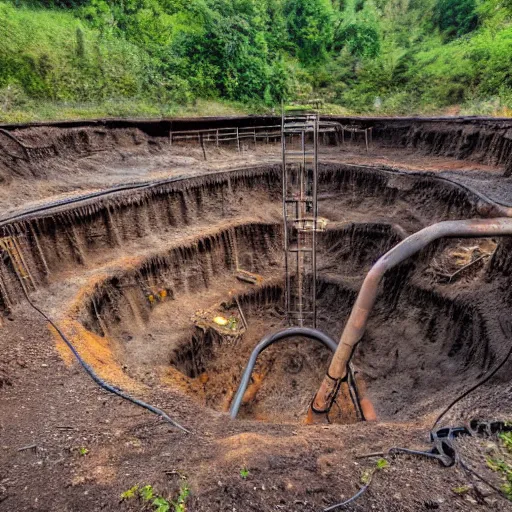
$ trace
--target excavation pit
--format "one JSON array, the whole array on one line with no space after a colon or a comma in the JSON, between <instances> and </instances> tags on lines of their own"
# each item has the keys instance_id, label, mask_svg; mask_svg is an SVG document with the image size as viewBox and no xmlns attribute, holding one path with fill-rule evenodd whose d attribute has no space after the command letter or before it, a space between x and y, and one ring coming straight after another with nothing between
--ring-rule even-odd
<instances>
[{"instance_id":1,"label":"excavation pit","mask_svg":"<svg viewBox=\"0 0 512 512\"><path fill-rule=\"evenodd\" d=\"M242 225L210 235L145 260L142 265L101 284L83 308L81 319L85 327L114 345L116 355L127 375L150 386L162 385L181 390L203 406L222 412L228 412L251 351L265 335L286 327L282 279L283 261L281 249L282 227L278 223ZM496 363L506 331L502 324L506 309L500 310L500 291L494 281L500 239L456 239L441 241L386 275L382 292L371 316L368 328L354 355L353 362L364 382L381 420L401 421L426 416L444 402L447 389L459 389L482 375ZM319 271L317 279L318 328L338 340L364 276L375 260L404 236L396 225L358 222L346 225L331 224L319 240ZM238 418L275 422L301 422L329 364L331 352L312 340L290 339L269 348L259 357ZM360 419L357 409L341 401L329 420L352 424ZM248 270L239 268L242 261Z\"/></svg>"},{"instance_id":2,"label":"excavation pit","mask_svg":"<svg viewBox=\"0 0 512 512\"><path fill-rule=\"evenodd\" d=\"M365 333L353 356L354 369L362 375L379 421L363 423L355 412L335 403L329 415L330 425L304 425L305 413L328 367L331 353L318 342L304 339L283 340L262 352L236 421L227 412L253 347L265 336L285 327L280 137L247 141L205 142L206 160L198 139L169 141L169 129L180 131L274 124L274 119L238 118L142 122L114 120L68 125L8 128L23 145L0 142L0 235L3 246L0 261L0 400L5 399L0 429L6 440L2 463L20 509L33 508L36 496L50 510L98 508L138 507L135 501L119 504L119 495L135 484L150 484L160 493L175 497L185 477L191 488L189 510L309 510L320 510L353 495L364 469L375 466L358 456L398 445L423 449L435 417L457 396L483 378L504 359L512 338L510 276L512 271L511 238L446 239L436 242L385 275ZM318 208L327 225L318 235L317 327L338 341L365 276L378 258L411 234L440 221L511 215L512 189L510 178L510 120L337 119L343 125L373 126L368 153L361 138L336 145L333 138L320 139ZM387 511L429 509L434 498L450 509L469 507L467 499L452 490L469 484L465 475L423 459L395 457L356 506ZM510 361L489 381L456 404L443 419L442 425L458 426L473 418L511 420ZM23 285L32 301L55 322L100 379L158 408L189 430L187 435L158 416L105 392L85 373L55 330L26 302ZM462 455L499 488L501 481L474 452L475 438L470 438ZM8 479L0 485L0 509L8 486L8 506L14 503ZM15 271L28 270L20 280Z\"/></svg>"},{"instance_id":3,"label":"excavation pit","mask_svg":"<svg viewBox=\"0 0 512 512\"><path fill-rule=\"evenodd\" d=\"M184 391L205 407L227 412L251 351L263 336L285 326L283 288L284 265L279 166L261 166L172 181L109 200L59 213L29 227L23 246L34 248L25 258L38 271L58 275L103 266L119 249L135 256L118 260L109 271L114 277L100 280L92 293L79 294L77 318L86 329L110 345L123 374L148 386L164 385ZM441 240L388 274L367 331L353 357L381 419L402 420L425 415L443 402L447 387L458 388L487 371L496 361L503 336L499 316L503 314L500 283L503 251L500 240ZM319 209L325 228L318 232L318 267L317 286L318 328L338 340L363 279L375 261L409 234L440 220L478 215L482 198L469 189L443 179L376 168L339 164L321 164L319 170ZM258 363L239 417L273 421L301 421L332 355L314 342L291 340L268 349ZM216 315L235 321L236 329L211 324ZM343 411L337 421L348 423L358 420L356 411ZM497 305L490 314L486 303ZM245 321L234 299L239 301Z\"/></svg>"}]
</instances>

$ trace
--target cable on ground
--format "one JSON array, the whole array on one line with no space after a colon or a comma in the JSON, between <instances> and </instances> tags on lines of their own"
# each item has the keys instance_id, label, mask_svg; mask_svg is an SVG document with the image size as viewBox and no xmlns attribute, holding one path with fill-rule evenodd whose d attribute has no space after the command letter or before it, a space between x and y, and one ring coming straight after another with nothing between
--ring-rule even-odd
<instances>
[{"instance_id":1,"label":"cable on ground","mask_svg":"<svg viewBox=\"0 0 512 512\"><path fill-rule=\"evenodd\" d=\"M22 288L25 296L30 306L42 316L56 331L71 351L79 363L86 372L101 388L151 412L159 416L164 420L185 433L190 433L190 431L168 416L164 411L145 402L131 396L122 390L109 384L100 378L89 365L85 362L71 342L51 318L32 302L23 286Z\"/></svg>"}]
</instances>

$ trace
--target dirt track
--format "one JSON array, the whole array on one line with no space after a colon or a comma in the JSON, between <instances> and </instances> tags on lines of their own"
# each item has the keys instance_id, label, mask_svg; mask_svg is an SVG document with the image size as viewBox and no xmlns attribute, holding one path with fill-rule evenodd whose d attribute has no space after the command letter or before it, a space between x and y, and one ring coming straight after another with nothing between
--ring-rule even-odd
<instances>
[{"instance_id":1,"label":"dirt track","mask_svg":"<svg viewBox=\"0 0 512 512\"><path fill-rule=\"evenodd\" d=\"M45 212L11 225L15 232L27 230L23 248L37 288L32 299L54 318L101 377L158 406L192 430L192 435L181 434L143 410L103 392L84 374L45 323L27 305L8 266L2 271L6 294L0 306L4 316L0 332L0 510L141 510L145 506L136 500L119 501L120 494L136 484L151 484L160 495L175 497L184 481L191 489L187 511L317 511L358 491L361 471L373 464L354 456L395 446L424 447L430 424L444 405L502 360L510 342L510 240L457 240L439 243L387 277L368 330L355 355L355 364L363 372L381 421L376 424L353 423L308 427L300 422L327 365L329 353L305 341L270 349L258 364L253 389L238 421L230 421L225 413L250 350L264 333L283 325L279 161L279 146L270 144L236 153L233 148L207 148L207 163L200 149L187 143L167 148L164 139L150 139L133 130L112 137L111 147L69 159L64 141L75 139L53 135L62 153L24 168L2 164L6 178L0 198L3 218L59 198L137 181L155 181L181 175L187 179ZM421 148L398 148L377 140L367 156L359 144L322 147L320 171L320 214L330 220L319 247L319 327L337 340L361 282L374 260L408 234L439 220L478 216L478 195L434 176L446 177L502 203L512 203L512 182L503 176L504 167L424 154ZM435 462L402 455L376 477L371 489L351 510L506 510L512 507L459 469L445 469ZM495 378L455 408L445 422L454 426L473 417L508 420L512 417L510 363ZM226 340L193 325L197 311L219 311L236 316L232 296L238 296L250 327L240 339ZM499 486L498 476L485 467L485 445L462 442L461 453ZM238 267L262 276L263 281L256 286L238 281L233 274ZM33 145L57 129L25 131L25 141ZM451 280L445 278L480 256L481 261ZM452 490L470 483L470 491L460 494ZM245 480L239 472L244 467L250 471Z\"/></svg>"}]
</instances>

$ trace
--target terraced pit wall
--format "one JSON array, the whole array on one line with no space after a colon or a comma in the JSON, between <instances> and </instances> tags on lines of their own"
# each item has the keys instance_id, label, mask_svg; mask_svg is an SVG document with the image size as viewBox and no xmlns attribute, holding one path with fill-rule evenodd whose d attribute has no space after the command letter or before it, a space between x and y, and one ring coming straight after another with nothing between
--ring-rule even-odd
<instances>
[{"instance_id":1,"label":"terraced pit wall","mask_svg":"<svg viewBox=\"0 0 512 512\"><path fill-rule=\"evenodd\" d=\"M110 194L81 203L65 205L0 224L0 236L17 238L29 270L38 287L44 286L60 273L98 266L114 258L120 247L141 251L149 250L185 229L190 229L190 233L216 222L223 222L240 217L252 217L271 216L278 223L281 213L281 192L280 165L220 172L192 178L177 178L152 186ZM320 166L319 190L321 206L327 217L334 221L343 214L343 208L358 208L362 213L379 207L384 212L399 204L411 213L404 221L401 226L410 233L424 226L426 222L434 222L448 218L464 218L477 216L478 197L455 185L437 178L386 172L359 166L324 164ZM9 259L5 257L0 264L1 285L0 306L5 313L9 305L17 303L22 295L15 271Z\"/></svg>"},{"instance_id":2,"label":"terraced pit wall","mask_svg":"<svg viewBox=\"0 0 512 512\"><path fill-rule=\"evenodd\" d=\"M246 116L225 118L189 118L166 120L122 120L116 119L85 121L2 125L0 129L17 139L20 144L16 144L0 132L0 177L0 181L9 179L14 171L18 174L37 175L38 171L34 166L37 161L59 157L90 154L132 144L137 145L146 140L157 152L167 145L171 131L176 131L280 125L280 117L270 116ZM411 148L423 154L456 158L502 167L506 176L512 176L512 120L508 118L456 118L380 118L327 116L321 118L348 126L372 127L374 143L394 148Z\"/></svg>"}]
</instances>

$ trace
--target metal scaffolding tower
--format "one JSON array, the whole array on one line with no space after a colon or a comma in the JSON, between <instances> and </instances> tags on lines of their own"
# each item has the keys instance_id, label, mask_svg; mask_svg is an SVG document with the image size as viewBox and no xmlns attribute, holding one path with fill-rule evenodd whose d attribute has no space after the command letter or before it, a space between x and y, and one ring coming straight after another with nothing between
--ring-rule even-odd
<instances>
[{"instance_id":1,"label":"metal scaffolding tower","mask_svg":"<svg viewBox=\"0 0 512 512\"><path fill-rule=\"evenodd\" d=\"M319 116L315 113L286 113L283 108L282 119L282 156L284 236L285 264L285 297L288 322L292 325L316 327L316 247L317 219L317 172L318 134Z\"/></svg>"}]
</instances>

